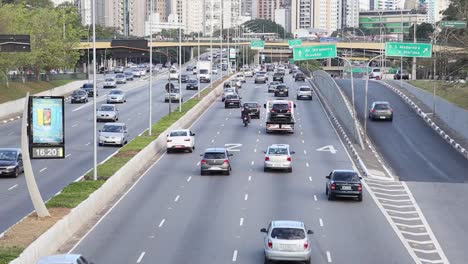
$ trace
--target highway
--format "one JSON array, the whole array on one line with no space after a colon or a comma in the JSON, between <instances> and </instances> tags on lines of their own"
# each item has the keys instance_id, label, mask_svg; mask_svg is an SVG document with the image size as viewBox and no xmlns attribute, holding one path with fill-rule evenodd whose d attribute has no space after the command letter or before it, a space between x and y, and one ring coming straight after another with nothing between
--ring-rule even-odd
<instances>
[{"instance_id":1,"label":"highway","mask_svg":"<svg viewBox=\"0 0 468 264\"><path fill-rule=\"evenodd\" d=\"M263 263L263 236L259 228L266 227L271 220L300 220L315 232L312 236L312 263L343 263L378 264L413 263L412 259L366 189L363 202L348 200L328 201L325 195L325 176L333 169L352 169L353 165L340 140L319 103L315 97L314 101L297 101L296 116L296 132L292 134L265 134L264 120L252 120L248 127L243 127L239 109L225 109L220 100L214 103L191 128L196 135L196 151L191 154L164 154L96 226L74 247L73 252L82 254L96 263L201 263ZM231 176L200 176L199 157L207 147L223 147L227 144L234 144ZM264 150L273 143L288 143L293 151L293 173L263 172ZM258 101L261 105L274 96L267 93L266 85L253 85L253 78L247 78L247 82L240 91L243 101ZM295 98L295 91L301 83L294 83L289 76L284 80L291 89L290 98ZM334 153L316 150L330 145L338 151Z\"/></svg>"},{"instance_id":2,"label":"highway","mask_svg":"<svg viewBox=\"0 0 468 264\"><path fill-rule=\"evenodd\" d=\"M467 212L468 196L468 161L448 144L437 134L397 95L388 88L377 82L369 81L368 98L369 105L374 101L389 101L394 110L394 117L393 122L368 122L368 135L389 166L400 180L406 182L423 212L428 222L451 263L466 263L467 256L466 249L468 242L468 216ZM364 114L365 80L355 80L355 100L356 110L361 122ZM338 85L342 88L349 98L351 94L351 82L347 80L337 80Z\"/></svg>"},{"instance_id":3,"label":"highway","mask_svg":"<svg viewBox=\"0 0 468 264\"><path fill-rule=\"evenodd\" d=\"M44 200L48 200L70 183L82 176L93 167L93 126L92 122L94 113L92 97L88 104L71 104L69 100L65 103L65 150L66 158L62 160L33 160L32 164L38 185ZM118 122L123 122L127 124L130 139L134 138L148 128L148 79L148 75L144 78L137 78L124 84L119 84L118 88L125 90L127 94L127 103L117 105L120 112L120 118ZM28 193L24 175L17 178L0 178L0 185L0 233L4 231L28 214L34 210ZM165 93L164 86L167 82L167 73L155 75L153 86L153 123L168 113L168 103L163 102ZM0 147L20 147L20 134L21 120L16 120L0 126ZM98 148L98 162L102 162L118 150L118 147L107 146ZM103 89L98 81L99 94L97 105L106 103L106 94L112 89ZM193 90L185 90L185 84L182 83L182 91L184 102L197 92ZM172 104L172 110L178 110L178 101ZM105 121L98 124L98 129L104 125ZM182 74L188 74L192 76L191 72L182 71ZM201 89L210 84L201 84ZM219 79L219 75L214 78Z\"/></svg>"}]
</instances>

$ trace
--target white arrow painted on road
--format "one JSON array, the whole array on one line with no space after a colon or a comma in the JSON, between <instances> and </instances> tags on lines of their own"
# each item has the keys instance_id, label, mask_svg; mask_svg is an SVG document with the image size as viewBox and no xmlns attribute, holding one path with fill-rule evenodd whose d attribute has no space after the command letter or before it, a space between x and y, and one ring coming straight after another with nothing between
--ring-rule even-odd
<instances>
[{"instance_id":1,"label":"white arrow painted on road","mask_svg":"<svg viewBox=\"0 0 468 264\"><path fill-rule=\"evenodd\" d=\"M329 145L316 149L318 151L327 151L333 153L331 154L336 154L337 150L331 145Z\"/></svg>"}]
</instances>

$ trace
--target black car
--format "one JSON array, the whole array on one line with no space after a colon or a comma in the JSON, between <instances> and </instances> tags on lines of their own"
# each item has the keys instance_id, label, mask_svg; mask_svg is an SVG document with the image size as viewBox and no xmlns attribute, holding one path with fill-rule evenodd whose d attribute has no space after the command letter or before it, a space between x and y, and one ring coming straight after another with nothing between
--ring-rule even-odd
<instances>
[{"instance_id":1,"label":"black car","mask_svg":"<svg viewBox=\"0 0 468 264\"><path fill-rule=\"evenodd\" d=\"M394 80L398 80L401 79L405 80L409 80L409 73L405 70L401 71L399 69L395 75L394 73Z\"/></svg>"},{"instance_id":2,"label":"black car","mask_svg":"<svg viewBox=\"0 0 468 264\"><path fill-rule=\"evenodd\" d=\"M71 103L87 103L88 101L88 94L85 90L81 89L73 91L73 92L71 96Z\"/></svg>"},{"instance_id":3,"label":"black car","mask_svg":"<svg viewBox=\"0 0 468 264\"><path fill-rule=\"evenodd\" d=\"M186 90L198 90L198 80L194 79L188 79L186 86Z\"/></svg>"},{"instance_id":4,"label":"black car","mask_svg":"<svg viewBox=\"0 0 468 264\"><path fill-rule=\"evenodd\" d=\"M286 85L280 84L281 85L277 85L275 90L274 95L276 97L282 96L287 97L289 96L288 87Z\"/></svg>"},{"instance_id":5,"label":"black car","mask_svg":"<svg viewBox=\"0 0 468 264\"><path fill-rule=\"evenodd\" d=\"M326 176L328 180L326 184L326 195L328 196L328 200L333 200L336 196L347 197L351 197L356 198L360 201L362 201L362 188L361 177L355 171L349 170L333 170L330 174Z\"/></svg>"},{"instance_id":6,"label":"black car","mask_svg":"<svg viewBox=\"0 0 468 264\"><path fill-rule=\"evenodd\" d=\"M179 77L181 77L181 83L187 83L187 82L189 79L188 75L184 74L183 74Z\"/></svg>"},{"instance_id":7,"label":"black car","mask_svg":"<svg viewBox=\"0 0 468 264\"><path fill-rule=\"evenodd\" d=\"M186 67L186 71L193 71L194 66L190 65Z\"/></svg>"},{"instance_id":8,"label":"black car","mask_svg":"<svg viewBox=\"0 0 468 264\"><path fill-rule=\"evenodd\" d=\"M259 119L260 117L260 105L257 103L259 102L245 102L247 103L243 103L241 109L241 118L242 116L242 112L246 106L247 107L249 108L249 116L251 116L253 118Z\"/></svg>"},{"instance_id":9,"label":"black car","mask_svg":"<svg viewBox=\"0 0 468 264\"><path fill-rule=\"evenodd\" d=\"M272 64L266 66L266 68L267 72L271 72L269 71L273 72L274 70L274 65L270 65Z\"/></svg>"},{"instance_id":10,"label":"black car","mask_svg":"<svg viewBox=\"0 0 468 264\"><path fill-rule=\"evenodd\" d=\"M305 81L305 75L302 73L298 72L297 74L296 72L295 78L295 82L300 81Z\"/></svg>"},{"instance_id":11,"label":"black car","mask_svg":"<svg viewBox=\"0 0 468 264\"><path fill-rule=\"evenodd\" d=\"M234 94L227 94L225 98L224 104L225 102L225 108L229 108L233 107L238 108L241 106L241 101L239 100L242 98L238 96L240 95Z\"/></svg>"},{"instance_id":12,"label":"black car","mask_svg":"<svg viewBox=\"0 0 468 264\"><path fill-rule=\"evenodd\" d=\"M274 73L273 77L273 81L277 81L284 82L284 73L279 72L275 72L277 73Z\"/></svg>"},{"instance_id":13,"label":"black car","mask_svg":"<svg viewBox=\"0 0 468 264\"><path fill-rule=\"evenodd\" d=\"M94 87L93 83L87 83L83 84L83 85L81 89L86 91L88 95L88 97L92 97L94 94ZM96 96L98 96L98 92L96 90Z\"/></svg>"},{"instance_id":14,"label":"black car","mask_svg":"<svg viewBox=\"0 0 468 264\"><path fill-rule=\"evenodd\" d=\"M0 151L0 178L1 176L12 177L18 177L24 170L22 156L21 151L20 149L10 148L1 148Z\"/></svg>"}]
</instances>

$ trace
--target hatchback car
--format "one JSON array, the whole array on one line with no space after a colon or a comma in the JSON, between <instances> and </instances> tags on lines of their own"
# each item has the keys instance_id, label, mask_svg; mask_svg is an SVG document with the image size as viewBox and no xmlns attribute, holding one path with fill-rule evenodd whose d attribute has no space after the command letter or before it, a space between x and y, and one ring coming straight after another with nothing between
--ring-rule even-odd
<instances>
[{"instance_id":1,"label":"hatchback car","mask_svg":"<svg viewBox=\"0 0 468 264\"><path fill-rule=\"evenodd\" d=\"M98 141L99 146L108 145L117 145L121 146L125 145L128 141L128 134L126 126L124 123L105 123L105 124L101 130L99 130L99 143Z\"/></svg>"},{"instance_id":2,"label":"hatchback car","mask_svg":"<svg viewBox=\"0 0 468 264\"><path fill-rule=\"evenodd\" d=\"M241 118L242 116L243 109L247 107L249 109L248 114L253 118L259 119L260 117L260 104L257 102L246 102L242 104L241 111Z\"/></svg>"},{"instance_id":3,"label":"hatchback car","mask_svg":"<svg viewBox=\"0 0 468 264\"><path fill-rule=\"evenodd\" d=\"M393 119L393 110L388 102L382 101L375 101L377 102L373 102L369 110L369 119L374 120L387 120L392 121Z\"/></svg>"},{"instance_id":4,"label":"hatchback car","mask_svg":"<svg viewBox=\"0 0 468 264\"><path fill-rule=\"evenodd\" d=\"M7 176L5 177L9 177L11 176L17 178L24 170L21 150L16 148L0 148L0 176L2 177Z\"/></svg>"},{"instance_id":5,"label":"hatchback car","mask_svg":"<svg viewBox=\"0 0 468 264\"><path fill-rule=\"evenodd\" d=\"M82 89L78 89L80 90L74 90L71 96L71 103L87 103L88 101L88 95L86 91Z\"/></svg>"},{"instance_id":6,"label":"hatchback car","mask_svg":"<svg viewBox=\"0 0 468 264\"><path fill-rule=\"evenodd\" d=\"M297 72L299 73L296 73L294 77L295 81L295 82L300 81L305 81L305 75L303 73Z\"/></svg>"},{"instance_id":7,"label":"hatchback car","mask_svg":"<svg viewBox=\"0 0 468 264\"><path fill-rule=\"evenodd\" d=\"M307 99L312 100L312 89L308 86L300 86L297 92L296 99L299 100L304 98Z\"/></svg>"},{"instance_id":8,"label":"hatchback car","mask_svg":"<svg viewBox=\"0 0 468 264\"><path fill-rule=\"evenodd\" d=\"M118 89L114 89L110 91L110 92L107 96L107 102L108 104L113 103L123 103L127 101L126 98L126 93L122 90Z\"/></svg>"},{"instance_id":9,"label":"hatchback car","mask_svg":"<svg viewBox=\"0 0 468 264\"><path fill-rule=\"evenodd\" d=\"M256 75L254 81L255 84L260 83L266 83L267 79L267 78L266 74L260 74L260 73Z\"/></svg>"},{"instance_id":10,"label":"hatchback car","mask_svg":"<svg viewBox=\"0 0 468 264\"><path fill-rule=\"evenodd\" d=\"M109 77L110 78L106 78L103 84L103 88L116 88L117 86L117 84L115 78Z\"/></svg>"},{"instance_id":11,"label":"hatchback car","mask_svg":"<svg viewBox=\"0 0 468 264\"><path fill-rule=\"evenodd\" d=\"M280 84L278 85L277 85L275 90L274 92L274 96L277 97L282 96L287 97L289 96L288 87L286 85Z\"/></svg>"},{"instance_id":12,"label":"hatchback car","mask_svg":"<svg viewBox=\"0 0 468 264\"><path fill-rule=\"evenodd\" d=\"M137 68L132 68L131 74L132 73L134 77L138 77L138 78L142 76L141 73L141 71Z\"/></svg>"},{"instance_id":13,"label":"hatchback car","mask_svg":"<svg viewBox=\"0 0 468 264\"><path fill-rule=\"evenodd\" d=\"M188 79L186 86L186 90L198 90L198 80L194 79Z\"/></svg>"},{"instance_id":14,"label":"hatchback car","mask_svg":"<svg viewBox=\"0 0 468 264\"><path fill-rule=\"evenodd\" d=\"M118 66L114 69L114 73L123 73L125 68L122 66Z\"/></svg>"},{"instance_id":15,"label":"hatchback car","mask_svg":"<svg viewBox=\"0 0 468 264\"><path fill-rule=\"evenodd\" d=\"M241 97L238 96L240 95L234 94L227 94L225 97L224 104L225 102L225 108L229 108L233 107L238 108L241 106Z\"/></svg>"},{"instance_id":16,"label":"hatchback car","mask_svg":"<svg viewBox=\"0 0 468 264\"><path fill-rule=\"evenodd\" d=\"M117 84L126 84L127 80L127 78L125 74L121 73L122 74L117 74L115 78Z\"/></svg>"},{"instance_id":17,"label":"hatchback car","mask_svg":"<svg viewBox=\"0 0 468 264\"><path fill-rule=\"evenodd\" d=\"M200 163L201 169L201 175L204 175L208 173L215 172L221 172L229 176L232 169L231 166L230 157L233 156L230 152L229 154L226 148L208 148L201 156L203 157Z\"/></svg>"},{"instance_id":18,"label":"hatchback car","mask_svg":"<svg viewBox=\"0 0 468 264\"><path fill-rule=\"evenodd\" d=\"M189 79L188 75L185 74L181 74L180 76L181 80L181 83L187 83L187 82Z\"/></svg>"},{"instance_id":19,"label":"hatchback car","mask_svg":"<svg viewBox=\"0 0 468 264\"><path fill-rule=\"evenodd\" d=\"M133 72L129 71L125 71L127 72L124 72L124 74L126 78L127 81L133 81L134 79L134 77Z\"/></svg>"},{"instance_id":20,"label":"hatchback car","mask_svg":"<svg viewBox=\"0 0 468 264\"><path fill-rule=\"evenodd\" d=\"M326 176L328 180L326 184L326 190L325 190L328 200L333 200L336 196L347 197L354 197L361 201L362 201L362 188L361 177L355 171L349 170L333 170L330 174Z\"/></svg>"},{"instance_id":21,"label":"hatchback car","mask_svg":"<svg viewBox=\"0 0 468 264\"><path fill-rule=\"evenodd\" d=\"M246 81L245 76L241 73L237 75L236 78L243 83L247 82Z\"/></svg>"},{"instance_id":22,"label":"hatchback car","mask_svg":"<svg viewBox=\"0 0 468 264\"><path fill-rule=\"evenodd\" d=\"M168 101L175 102L179 102L179 98L182 102L183 100L182 96L181 98L180 90L177 88L175 88L171 91L173 92L167 92L165 95L164 102L170 102Z\"/></svg>"},{"instance_id":23,"label":"hatchback car","mask_svg":"<svg viewBox=\"0 0 468 264\"><path fill-rule=\"evenodd\" d=\"M277 86L281 84L281 83L277 81L273 81L269 83L268 86L268 92L271 93L275 92Z\"/></svg>"},{"instance_id":24,"label":"hatchback car","mask_svg":"<svg viewBox=\"0 0 468 264\"><path fill-rule=\"evenodd\" d=\"M116 106L112 104L102 104L97 110L97 114L96 112L97 117L97 121L99 122L103 120L106 121L110 121L117 122L115 121L119 120L119 112Z\"/></svg>"},{"instance_id":25,"label":"hatchback car","mask_svg":"<svg viewBox=\"0 0 468 264\"><path fill-rule=\"evenodd\" d=\"M265 264L269 264L273 261L296 261L310 263L311 255L311 242L307 235L313 234L312 230L307 230L303 222L295 221L286 221L272 221L267 228L262 228L260 231L265 234L264 241L264 250Z\"/></svg>"},{"instance_id":26,"label":"hatchback car","mask_svg":"<svg viewBox=\"0 0 468 264\"><path fill-rule=\"evenodd\" d=\"M291 154L295 153L294 151L290 151L290 148L288 144L274 144L269 146L265 152L264 168L264 172L274 169L279 170L287 170L288 172L292 172L292 161Z\"/></svg>"},{"instance_id":27,"label":"hatchback car","mask_svg":"<svg viewBox=\"0 0 468 264\"><path fill-rule=\"evenodd\" d=\"M38 264L93 264L93 262L91 262L81 255L75 254L65 254L61 255L55 255L42 257L37 263Z\"/></svg>"},{"instance_id":28,"label":"hatchback car","mask_svg":"<svg viewBox=\"0 0 468 264\"><path fill-rule=\"evenodd\" d=\"M179 150L192 152L195 148L195 134L188 129L181 129L179 130L175 130L170 132L167 136L166 145L167 153L169 153L173 151Z\"/></svg>"}]
</instances>

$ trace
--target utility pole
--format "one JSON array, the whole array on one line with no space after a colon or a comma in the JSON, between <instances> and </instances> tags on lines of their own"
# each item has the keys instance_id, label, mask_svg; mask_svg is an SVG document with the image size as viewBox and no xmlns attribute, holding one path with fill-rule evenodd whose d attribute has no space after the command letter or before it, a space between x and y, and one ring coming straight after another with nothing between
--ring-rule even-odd
<instances>
[{"instance_id":1,"label":"utility pole","mask_svg":"<svg viewBox=\"0 0 468 264\"><path fill-rule=\"evenodd\" d=\"M416 57L413 57L412 72L411 80L416 80L416 71L417 61ZM416 35L417 29L416 31L417 25L417 14L415 14L415 22L413 28L413 40L415 44L416 42Z\"/></svg>"},{"instance_id":2,"label":"utility pole","mask_svg":"<svg viewBox=\"0 0 468 264\"><path fill-rule=\"evenodd\" d=\"M152 46L153 38L152 40L153 26L153 16L154 8L153 4L154 0L150 0L149 24L150 44L150 61L149 82L149 124L148 135L152 137L152 69L153 67L152 62L153 56L152 58L153 53Z\"/></svg>"}]
</instances>

